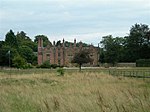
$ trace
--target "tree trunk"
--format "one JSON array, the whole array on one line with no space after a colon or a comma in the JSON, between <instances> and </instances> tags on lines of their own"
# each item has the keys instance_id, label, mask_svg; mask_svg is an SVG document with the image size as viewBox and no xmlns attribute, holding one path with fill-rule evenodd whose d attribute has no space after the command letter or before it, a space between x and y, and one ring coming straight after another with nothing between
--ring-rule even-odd
<instances>
[{"instance_id":1,"label":"tree trunk","mask_svg":"<svg viewBox=\"0 0 150 112\"><path fill-rule=\"evenodd\" d=\"M81 73L81 65L83 64L79 64L79 70Z\"/></svg>"}]
</instances>

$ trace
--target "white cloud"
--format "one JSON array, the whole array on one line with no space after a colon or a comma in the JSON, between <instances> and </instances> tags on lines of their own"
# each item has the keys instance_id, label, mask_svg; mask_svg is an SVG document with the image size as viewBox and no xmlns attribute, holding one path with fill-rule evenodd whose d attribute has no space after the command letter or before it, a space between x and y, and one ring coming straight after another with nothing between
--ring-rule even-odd
<instances>
[{"instance_id":1,"label":"white cloud","mask_svg":"<svg viewBox=\"0 0 150 112\"><path fill-rule=\"evenodd\" d=\"M79 41L85 42L89 44L91 44L97 46L100 42L103 36L112 35L114 37L124 36L127 35L127 32L121 31L117 32L103 32L99 33L101 32L97 33L92 33L80 34L66 35L52 35L48 36L48 37L51 42L60 40L62 41L64 37L65 41L68 41L73 42L75 38L77 41L77 42L81 42ZM116 35L117 34L119 35Z\"/></svg>"},{"instance_id":2,"label":"white cloud","mask_svg":"<svg viewBox=\"0 0 150 112\"><path fill-rule=\"evenodd\" d=\"M29 36L33 37L38 34L44 34L50 36L50 38L61 39L61 34L65 38L71 41L76 35L78 40L85 41L95 43L99 40L97 38L102 36L111 34L120 36L126 35L126 33L133 24L138 23L143 23L150 24L150 0L54 0L15 0L1 0L0 3L0 39L3 38L6 33L9 29L12 29L16 32L22 30L24 30Z\"/></svg>"}]
</instances>

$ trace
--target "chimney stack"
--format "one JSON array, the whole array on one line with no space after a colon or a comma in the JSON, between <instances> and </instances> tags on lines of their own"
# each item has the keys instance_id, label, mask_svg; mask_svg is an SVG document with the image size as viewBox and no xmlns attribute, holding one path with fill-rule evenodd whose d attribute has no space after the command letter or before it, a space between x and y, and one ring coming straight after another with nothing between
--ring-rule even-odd
<instances>
[{"instance_id":1,"label":"chimney stack","mask_svg":"<svg viewBox=\"0 0 150 112\"><path fill-rule=\"evenodd\" d=\"M43 39L39 37L38 40L38 46L39 48L43 48Z\"/></svg>"},{"instance_id":2,"label":"chimney stack","mask_svg":"<svg viewBox=\"0 0 150 112\"><path fill-rule=\"evenodd\" d=\"M74 39L74 47L76 47L76 39Z\"/></svg>"},{"instance_id":3,"label":"chimney stack","mask_svg":"<svg viewBox=\"0 0 150 112\"><path fill-rule=\"evenodd\" d=\"M53 41L53 46L55 46L55 41Z\"/></svg>"},{"instance_id":4,"label":"chimney stack","mask_svg":"<svg viewBox=\"0 0 150 112\"><path fill-rule=\"evenodd\" d=\"M65 47L65 41L63 37L63 47Z\"/></svg>"}]
</instances>

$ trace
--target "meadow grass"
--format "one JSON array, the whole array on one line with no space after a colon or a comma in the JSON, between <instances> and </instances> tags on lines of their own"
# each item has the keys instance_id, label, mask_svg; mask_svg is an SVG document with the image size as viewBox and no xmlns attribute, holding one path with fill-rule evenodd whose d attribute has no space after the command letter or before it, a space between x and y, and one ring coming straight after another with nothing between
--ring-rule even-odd
<instances>
[{"instance_id":1,"label":"meadow grass","mask_svg":"<svg viewBox=\"0 0 150 112\"><path fill-rule=\"evenodd\" d=\"M119 77L112 76L104 72L100 72L86 71L82 72L74 71L65 72L64 76L57 76L57 72L54 70L47 70L47 72L44 71L23 73L20 75L16 72L12 73L11 76L6 74L7 73L0 72L0 112L149 112L150 108L150 79L145 79L131 78L119 76Z\"/></svg>"}]
</instances>

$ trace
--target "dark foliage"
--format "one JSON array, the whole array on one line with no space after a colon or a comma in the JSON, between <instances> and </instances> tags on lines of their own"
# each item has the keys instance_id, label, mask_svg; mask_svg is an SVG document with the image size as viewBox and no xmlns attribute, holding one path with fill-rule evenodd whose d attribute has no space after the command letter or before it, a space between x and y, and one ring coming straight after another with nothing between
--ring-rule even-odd
<instances>
[{"instance_id":1,"label":"dark foliage","mask_svg":"<svg viewBox=\"0 0 150 112\"><path fill-rule=\"evenodd\" d=\"M150 59L150 30L148 26L149 25L141 24L136 24L131 27L129 35L124 37L112 37L111 35L105 36L103 37L101 42L103 50L104 51L100 53L100 58L102 59L98 60L102 63L104 62L113 64L113 65L118 62L136 62L136 60L141 59Z\"/></svg>"},{"instance_id":2,"label":"dark foliage","mask_svg":"<svg viewBox=\"0 0 150 112\"><path fill-rule=\"evenodd\" d=\"M136 61L136 66L139 67L150 67L150 59L140 59Z\"/></svg>"},{"instance_id":3,"label":"dark foliage","mask_svg":"<svg viewBox=\"0 0 150 112\"><path fill-rule=\"evenodd\" d=\"M81 72L81 68L82 64L91 62L94 61L90 58L89 54L90 52L86 50L81 50L80 52L76 53L71 62L73 63L77 63L79 66Z\"/></svg>"}]
</instances>

